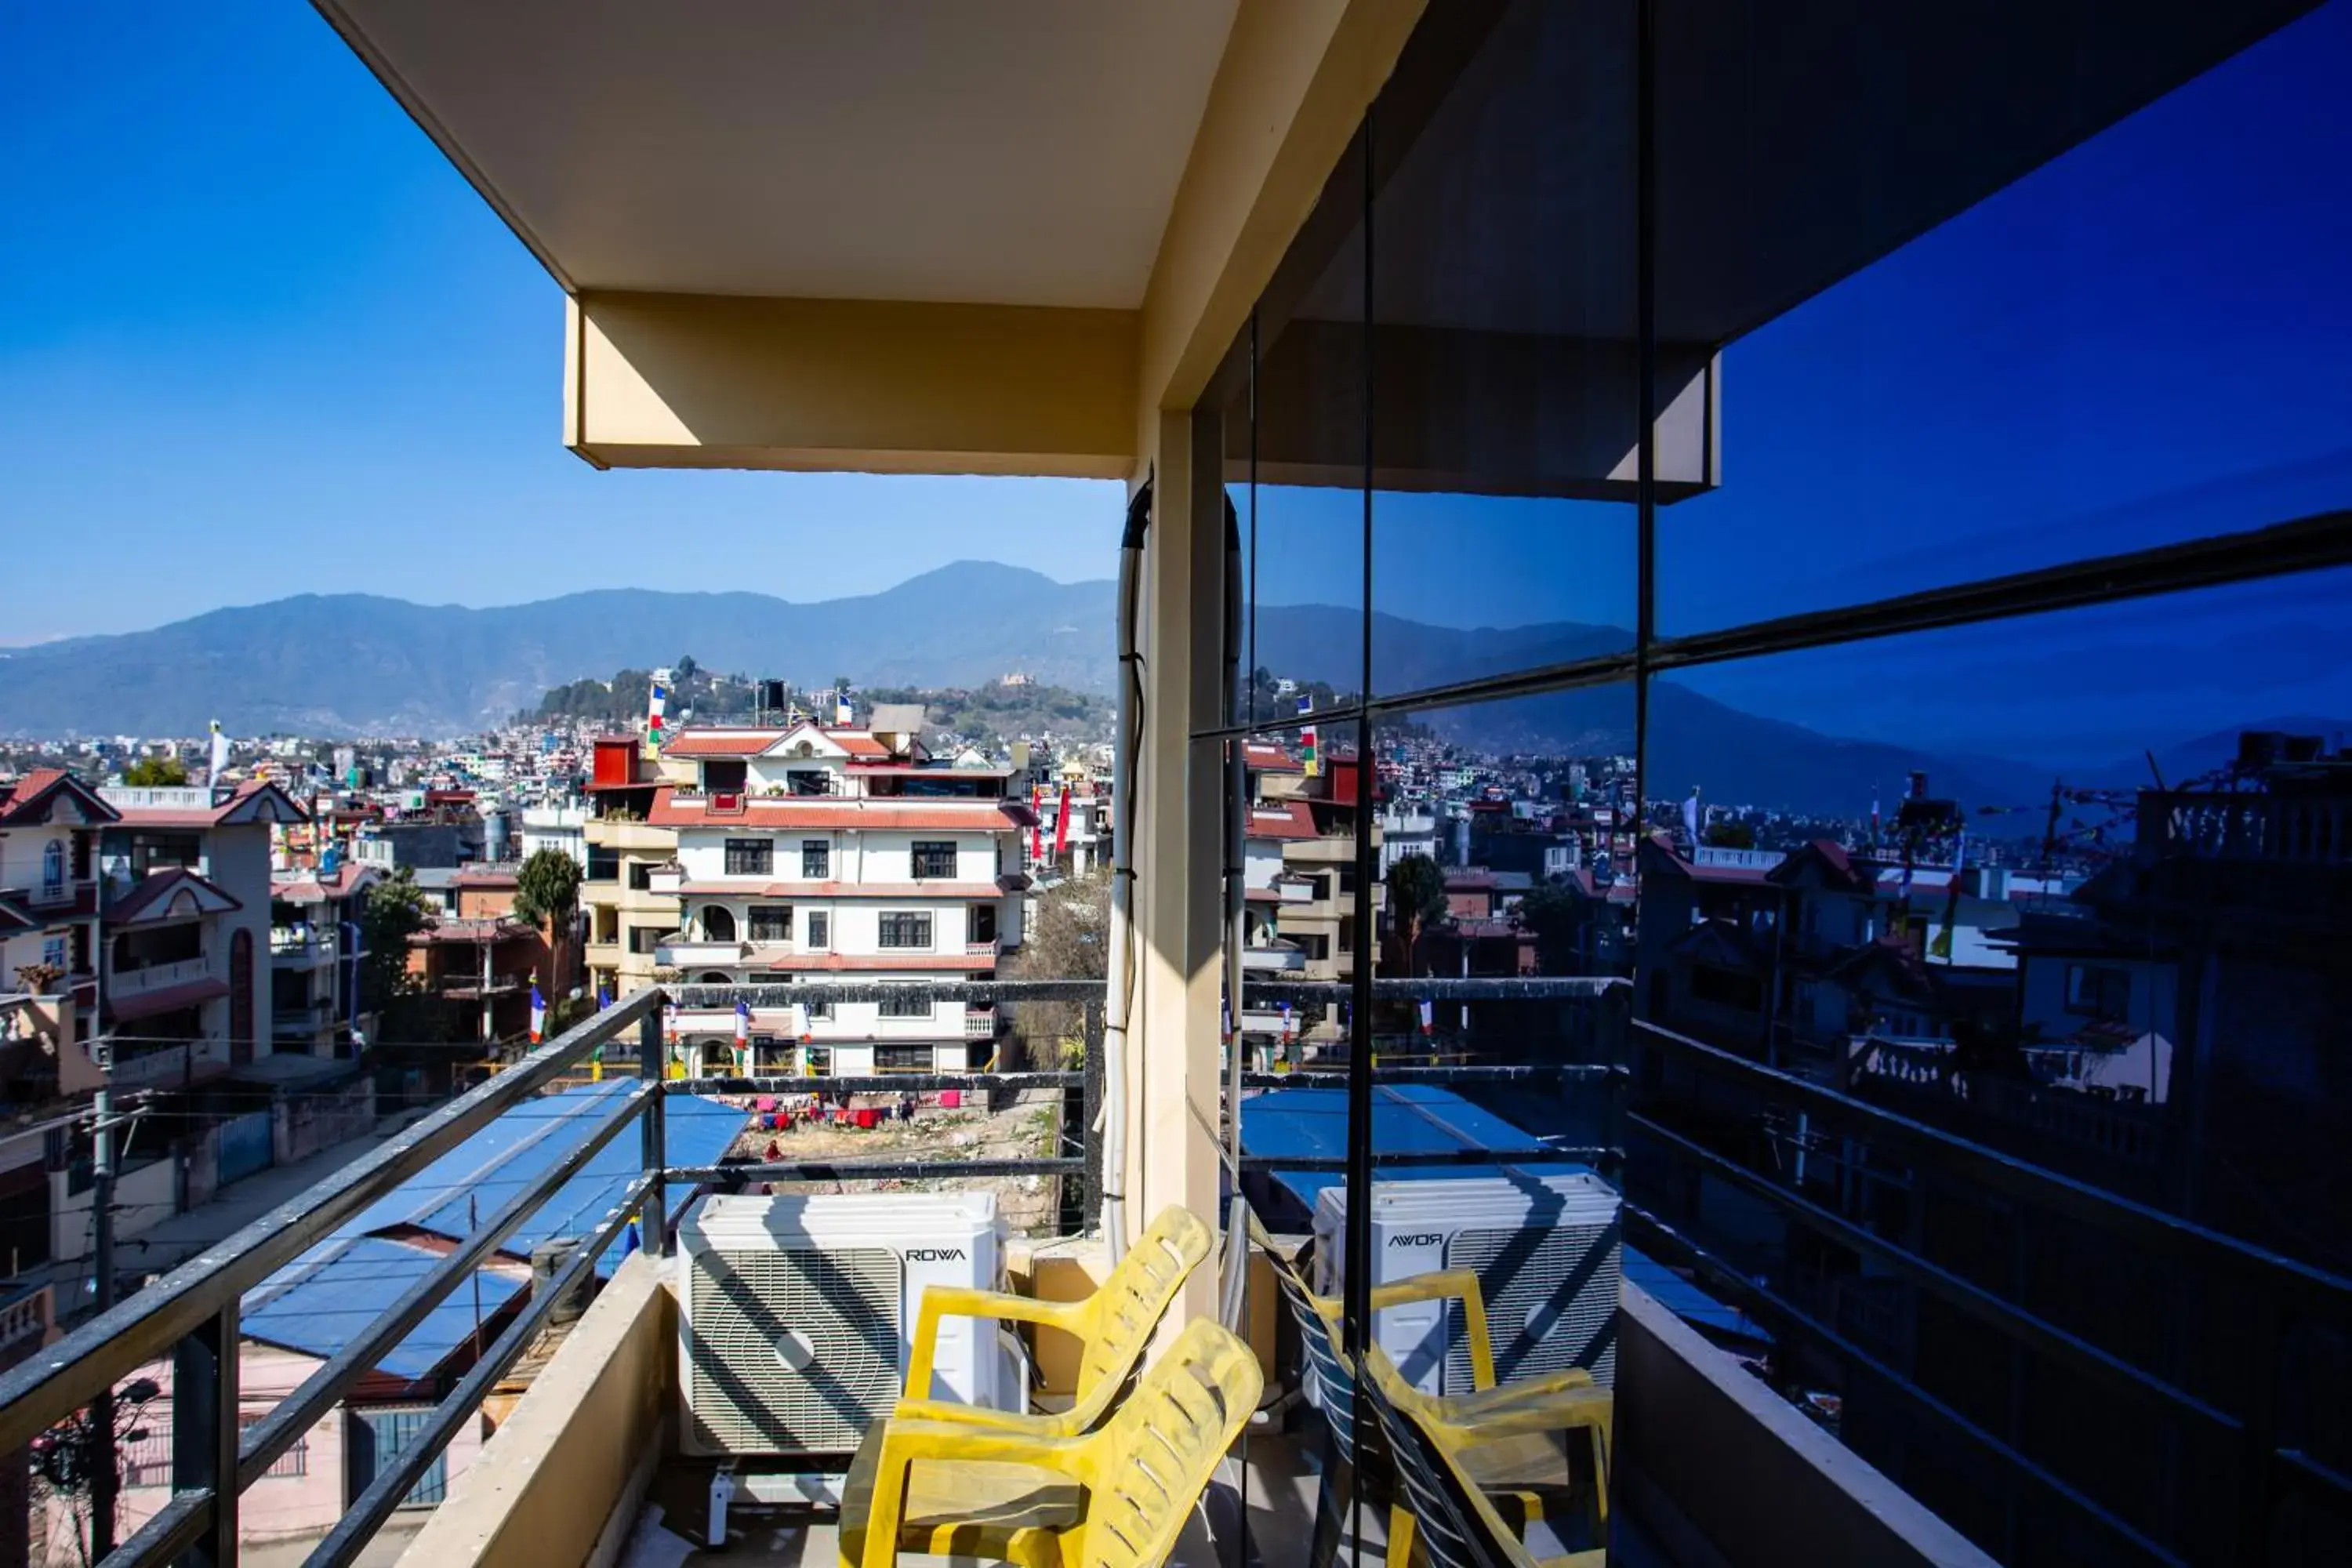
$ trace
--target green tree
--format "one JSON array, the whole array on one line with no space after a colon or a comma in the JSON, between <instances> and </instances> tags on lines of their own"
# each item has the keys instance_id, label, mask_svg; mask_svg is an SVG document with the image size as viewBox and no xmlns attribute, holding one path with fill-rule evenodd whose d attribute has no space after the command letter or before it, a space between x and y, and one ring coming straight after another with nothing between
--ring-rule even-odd
<instances>
[{"instance_id":1,"label":"green tree","mask_svg":"<svg viewBox=\"0 0 2352 1568\"><path fill-rule=\"evenodd\" d=\"M551 973L546 979L551 993L565 988L569 973L565 944L579 907L580 866L568 853L553 848L541 848L526 859L520 870L513 910L518 917L543 929L549 942Z\"/></svg>"},{"instance_id":2,"label":"green tree","mask_svg":"<svg viewBox=\"0 0 2352 1568\"><path fill-rule=\"evenodd\" d=\"M1538 972L1545 975L1567 975L1578 973L1580 967L1575 952L1576 932L1583 916L1580 900L1563 886L1547 884L1531 889L1519 904L1517 918L1522 929L1536 934Z\"/></svg>"},{"instance_id":3,"label":"green tree","mask_svg":"<svg viewBox=\"0 0 2352 1568\"><path fill-rule=\"evenodd\" d=\"M1408 974L1418 974L1417 944L1421 936L1433 927L1444 923L1448 913L1444 871L1429 855L1416 853L1403 856L1392 864L1386 877L1390 910L1404 938Z\"/></svg>"},{"instance_id":4,"label":"green tree","mask_svg":"<svg viewBox=\"0 0 2352 1568\"><path fill-rule=\"evenodd\" d=\"M173 756L148 756L134 761L123 772L123 782L129 787L173 787L187 785L190 774L185 763Z\"/></svg>"},{"instance_id":5,"label":"green tree","mask_svg":"<svg viewBox=\"0 0 2352 1568\"><path fill-rule=\"evenodd\" d=\"M1739 849L1752 849L1756 847L1756 836L1753 826L1747 822L1736 819L1724 819L1709 824L1703 834L1703 842L1709 847Z\"/></svg>"},{"instance_id":6,"label":"green tree","mask_svg":"<svg viewBox=\"0 0 2352 1568\"><path fill-rule=\"evenodd\" d=\"M409 938L426 928L433 919L433 906L406 868L372 885L361 922L364 955L362 972L362 1008L378 1014L377 1039L423 1039L429 1012L420 979L409 971Z\"/></svg>"},{"instance_id":7,"label":"green tree","mask_svg":"<svg viewBox=\"0 0 2352 1568\"><path fill-rule=\"evenodd\" d=\"M1108 973L1110 879L1108 869L1099 867L1084 877L1070 879L1038 896L1035 922L1005 970L1007 979L1103 981ZM1041 1069L1049 1065L1075 1069L1084 1062L1084 1003L1031 1001L1014 1005L1013 1026L1029 1064Z\"/></svg>"}]
</instances>

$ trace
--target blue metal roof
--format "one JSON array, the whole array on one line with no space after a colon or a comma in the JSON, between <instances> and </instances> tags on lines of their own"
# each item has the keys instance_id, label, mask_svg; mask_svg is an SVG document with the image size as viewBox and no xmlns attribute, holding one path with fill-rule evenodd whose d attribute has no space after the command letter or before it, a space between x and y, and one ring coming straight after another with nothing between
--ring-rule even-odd
<instances>
[{"instance_id":1,"label":"blue metal roof","mask_svg":"<svg viewBox=\"0 0 2352 1568\"><path fill-rule=\"evenodd\" d=\"M1373 1146L1377 1152L1444 1152L1465 1149L1525 1150L1540 1146L1536 1137L1444 1088L1417 1084L1375 1086L1372 1110ZM1266 1157L1340 1158L1346 1154L1348 1114L1344 1089L1277 1089L1243 1101L1242 1141L1244 1152ZM1759 1324L1631 1247L1622 1248L1622 1274L1686 1321L1761 1341L1770 1336ZM1591 1167L1572 1162L1509 1160L1488 1165L1411 1166L1381 1171L1380 1182L1589 1173ZM1318 1193L1345 1184L1343 1173L1275 1170L1271 1176L1313 1213Z\"/></svg>"},{"instance_id":2,"label":"blue metal roof","mask_svg":"<svg viewBox=\"0 0 2352 1568\"><path fill-rule=\"evenodd\" d=\"M1532 1135L1447 1089L1429 1084L1377 1085L1372 1108L1373 1148L1381 1153L1435 1153L1466 1150L1527 1151L1541 1146ZM1339 1089L1277 1089L1243 1101L1242 1141L1244 1152L1259 1157L1344 1158L1348 1127L1347 1093ZM1584 1173L1591 1167L1572 1162L1514 1160L1491 1166L1408 1166L1381 1173L1381 1181L1455 1179L1499 1175L1508 1172L1547 1174ZM1275 1170L1272 1176L1311 1212L1320 1190L1345 1184L1341 1173Z\"/></svg>"},{"instance_id":3,"label":"blue metal roof","mask_svg":"<svg viewBox=\"0 0 2352 1568\"><path fill-rule=\"evenodd\" d=\"M341 1349L439 1261L439 1255L415 1245L378 1237L337 1238L314 1248L245 1296L240 1329L248 1338L326 1358ZM476 1331L476 1291L462 1283L379 1363L380 1370L413 1381L425 1380ZM480 1316L487 1321L527 1287L522 1278L478 1269Z\"/></svg>"},{"instance_id":4,"label":"blue metal roof","mask_svg":"<svg viewBox=\"0 0 2352 1568\"><path fill-rule=\"evenodd\" d=\"M580 1144L636 1080L620 1079L569 1089L520 1103L337 1229L331 1237L274 1274L245 1297L245 1330L252 1338L325 1356L339 1350L436 1262L436 1253L376 1233L415 1229L458 1241ZM643 1167L639 1133L626 1127L555 1192L503 1244L500 1251L521 1258L547 1239L589 1235L613 1211ZM666 1157L670 1165L716 1165L749 1119L749 1112L705 1097L671 1096L664 1104ZM473 1331L473 1291L462 1284L382 1363L383 1371L423 1378ZM479 1270L485 1317L525 1287L520 1279ZM598 1259L597 1272L609 1275L624 1256L618 1243Z\"/></svg>"}]
</instances>

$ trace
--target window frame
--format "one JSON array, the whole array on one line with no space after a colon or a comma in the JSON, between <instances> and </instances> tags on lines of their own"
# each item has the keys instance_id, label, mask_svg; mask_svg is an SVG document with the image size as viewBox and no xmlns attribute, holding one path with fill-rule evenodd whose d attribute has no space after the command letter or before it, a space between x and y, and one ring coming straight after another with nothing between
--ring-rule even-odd
<instances>
[{"instance_id":1,"label":"window frame","mask_svg":"<svg viewBox=\"0 0 2352 1568\"><path fill-rule=\"evenodd\" d=\"M924 952L936 951L936 923L932 911L926 910L887 910L878 912L877 918L877 947L882 951ZM903 940L903 934L909 930L908 922L919 922L920 942ZM899 934L901 939L894 941L894 933Z\"/></svg>"},{"instance_id":2,"label":"window frame","mask_svg":"<svg viewBox=\"0 0 2352 1568\"><path fill-rule=\"evenodd\" d=\"M728 837L722 842L722 859L723 874L730 877L772 876L775 841L772 836L761 837Z\"/></svg>"}]
</instances>

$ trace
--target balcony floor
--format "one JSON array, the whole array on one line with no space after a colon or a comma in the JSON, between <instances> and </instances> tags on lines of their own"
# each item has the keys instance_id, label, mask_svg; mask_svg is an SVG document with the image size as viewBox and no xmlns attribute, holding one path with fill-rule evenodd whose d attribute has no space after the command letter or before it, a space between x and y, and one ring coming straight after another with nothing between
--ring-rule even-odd
<instances>
[{"instance_id":1,"label":"balcony floor","mask_svg":"<svg viewBox=\"0 0 2352 1568\"><path fill-rule=\"evenodd\" d=\"M723 1551L712 1551L703 1542L710 1465L674 1459L656 1475L617 1568L837 1568L836 1531L831 1517L803 1508L737 1501L729 1513L729 1536ZM1255 1562L1268 1568L1286 1568L1307 1562L1314 1523L1318 1474L1305 1437L1254 1431L1246 1447L1251 1535ZM1221 1568L1221 1562L1197 1508L1171 1561L1175 1568ZM1612 1560L1636 1568L1663 1568L1674 1561L1620 1523ZM1386 1518L1366 1510L1362 1561L1379 1563ZM908 1564L973 1561L908 1553L898 1560ZM1560 1549L1540 1533L1532 1543L1541 1552ZM1344 1536L1338 1562L1352 1562Z\"/></svg>"}]
</instances>

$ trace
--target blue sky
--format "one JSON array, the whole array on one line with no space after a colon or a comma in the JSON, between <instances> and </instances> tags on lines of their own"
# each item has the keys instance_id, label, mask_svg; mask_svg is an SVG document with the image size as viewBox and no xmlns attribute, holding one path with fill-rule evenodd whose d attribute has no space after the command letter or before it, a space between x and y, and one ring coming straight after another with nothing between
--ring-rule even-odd
<instances>
[{"instance_id":1,"label":"blue sky","mask_svg":"<svg viewBox=\"0 0 2352 1568\"><path fill-rule=\"evenodd\" d=\"M873 590L960 556L989 556L1071 580L1108 574L1121 504L1116 486L1043 481L593 471L558 442L561 299L555 287L309 7L235 5L206 12L120 4L11 8L0 28L0 519L16 572L45 591L15 599L0 644L145 626L222 604L350 589L482 605L607 585L752 587L803 599ZM2352 499L2352 0L2337 1L1726 351L1723 489L1660 513L1660 628L1689 631L2305 514ZM1864 647L1690 677L1738 705L1830 731L2031 754L2105 753L2273 713L2352 714L2344 579L2336 574L2107 613ZM1632 620L1630 510L1587 503L1381 496L1377 606L1456 626ZM1265 496L1264 598L1352 603L1359 501L1335 491Z\"/></svg>"},{"instance_id":2,"label":"blue sky","mask_svg":"<svg viewBox=\"0 0 2352 1568\"><path fill-rule=\"evenodd\" d=\"M0 22L0 521L16 581L44 584L39 595L14 595L0 644L147 626L222 605L359 588L425 602L501 604L600 586L751 587L805 600L874 590L959 557L984 555L1070 580L1110 574L1123 502L1115 485L1031 480L596 471L560 445L562 293L308 5L187 7L115 3L7 7Z\"/></svg>"}]
</instances>

